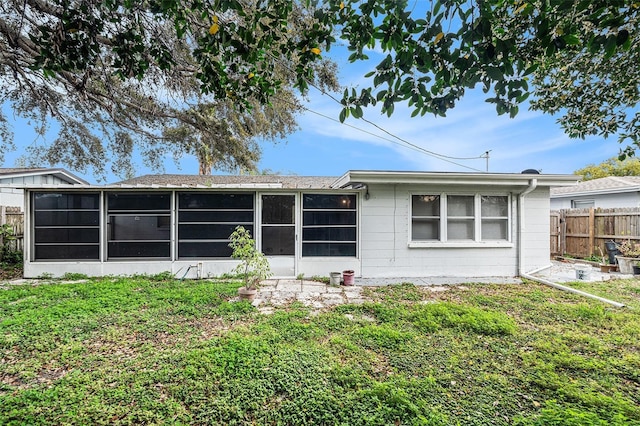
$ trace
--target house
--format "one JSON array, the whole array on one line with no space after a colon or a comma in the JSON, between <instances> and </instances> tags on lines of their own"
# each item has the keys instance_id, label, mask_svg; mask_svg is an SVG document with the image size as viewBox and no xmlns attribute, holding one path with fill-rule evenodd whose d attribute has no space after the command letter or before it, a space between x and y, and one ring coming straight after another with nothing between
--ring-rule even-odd
<instances>
[{"instance_id":1,"label":"house","mask_svg":"<svg viewBox=\"0 0 640 426\"><path fill-rule=\"evenodd\" d=\"M0 168L0 206L23 207L24 203L24 192L21 186L28 185L72 185L76 184L81 185L89 185L86 181L61 168Z\"/></svg>"},{"instance_id":2,"label":"house","mask_svg":"<svg viewBox=\"0 0 640 426\"><path fill-rule=\"evenodd\" d=\"M551 193L551 210L555 210L577 208L615 208L640 207L640 176L627 176L623 177L613 176L581 182L574 186L552 188Z\"/></svg>"},{"instance_id":3,"label":"house","mask_svg":"<svg viewBox=\"0 0 640 426\"><path fill-rule=\"evenodd\" d=\"M230 258L229 236L238 224L250 230L258 247L267 256L275 277L327 275L333 271L353 270L358 277L511 277L547 266L549 262L549 188L576 183L576 176L558 175L368 171L349 171L340 177L262 176L209 176L153 175L102 186L57 185L53 186L26 185L27 218L24 271L25 277L36 277L46 273L59 276L68 272L83 273L91 276L141 273L152 274L169 271L178 277L190 278L216 276L230 271L238 263Z\"/></svg>"}]
</instances>

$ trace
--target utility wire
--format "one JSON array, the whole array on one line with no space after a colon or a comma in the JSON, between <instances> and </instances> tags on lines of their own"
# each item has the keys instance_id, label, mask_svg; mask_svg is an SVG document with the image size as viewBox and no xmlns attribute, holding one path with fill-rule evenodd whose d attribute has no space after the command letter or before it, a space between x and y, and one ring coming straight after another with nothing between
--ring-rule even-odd
<instances>
[{"instance_id":1,"label":"utility wire","mask_svg":"<svg viewBox=\"0 0 640 426\"><path fill-rule=\"evenodd\" d=\"M402 145L397 142L349 124L344 123L322 114L311 110L303 106L303 109L323 117L337 122L343 125L346 125L357 130L404 147L409 148L441 160L473 171L482 172L481 170L451 161L452 160L467 160L487 158L483 155L476 157L455 157L437 153L433 151L428 150L406 140L390 132L369 120L361 116L360 119L401 142L406 145ZM345 107L339 100L332 95L316 85L313 81L305 78L306 82L317 90L322 94L327 96L342 107ZM269 52L268 54L271 58L279 63L290 71L295 73L288 64Z\"/></svg>"},{"instance_id":2,"label":"utility wire","mask_svg":"<svg viewBox=\"0 0 640 426\"><path fill-rule=\"evenodd\" d=\"M415 150L455 165L475 171L482 172L482 170L460 164L449 160L468 160L485 158L484 154L476 157L455 157L437 153L426 149L408 141L390 132L371 121L361 116L360 119L392 137L398 140ZM339 121L332 118L303 107L306 110L345 125L387 141L403 146L395 142L365 130ZM338 99L318 86L313 81L305 80L309 85L317 90L323 95L328 97L342 107L344 106ZM280 62L291 71L289 67L273 55L272 58Z\"/></svg>"},{"instance_id":3,"label":"utility wire","mask_svg":"<svg viewBox=\"0 0 640 426\"><path fill-rule=\"evenodd\" d=\"M455 165L461 167L475 171L482 172L481 170L458 163L443 157L436 153L433 153L419 146L399 138L365 119L364 121L375 126L377 128L384 132L389 134L402 142L402 143L350 124L342 122L325 114L320 113L304 106L300 106L306 111L337 123L354 129L361 132L402 147L411 149L433 157L435 158ZM290 102L281 98L280 98L281 101L294 105ZM483 158L485 157L475 157L471 159Z\"/></svg>"}]
</instances>

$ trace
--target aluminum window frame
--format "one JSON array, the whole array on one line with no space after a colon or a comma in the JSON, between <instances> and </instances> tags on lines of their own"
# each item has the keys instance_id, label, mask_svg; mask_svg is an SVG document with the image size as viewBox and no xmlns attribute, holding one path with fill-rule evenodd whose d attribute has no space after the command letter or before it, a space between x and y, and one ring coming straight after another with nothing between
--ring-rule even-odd
<instances>
[{"instance_id":1,"label":"aluminum window frame","mask_svg":"<svg viewBox=\"0 0 640 426\"><path fill-rule=\"evenodd\" d=\"M408 234L408 246L417 248L424 247L513 247L512 231L513 221L512 215L513 201L511 193L484 191L471 193L466 192L412 191L409 195ZM413 232L414 220L424 219L426 216L414 215L413 201L416 196L422 197L429 196L440 196L440 215L427 218L439 218L439 239L414 239ZM473 229L474 235L473 239L450 239L448 233L449 217L448 210L449 196L473 196L473 216L453 216L454 219L473 219ZM486 197L506 197L506 216L490 216L482 217L482 198ZM505 221L507 234L505 239L482 239L482 229L483 219L487 220Z\"/></svg>"},{"instance_id":2,"label":"aluminum window frame","mask_svg":"<svg viewBox=\"0 0 640 426\"><path fill-rule=\"evenodd\" d=\"M357 193L332 193L310 192L305 192L301 194L301 245L300 257L305 258L327 258L331 257L344 258L357 258L359 246L358 242L359 236L359 213L358 215L359 198ZM305 224L305 212L325 212L342 213L347 212L353 214L353 224ZM308 196L312 196L349 197L353 199L353 206L349 208L332 208L331 206L326 208L318 207L305 207L305 198ZM311 240L305 238L305 230L310 230L312 229L353 229L354 235L354 240L337 240L333 239ZM305 247L319 246L321 244L336 244L353 245L353 254L344 255L327 253L321 254L305 254Z\"/></svg>"},{"instance_id":3,"label":"aluminum window frame","mask_svg":"<svg viewBox=\"0 0 640 426\"><path fill-rule=\"evenodd\" d=\"M31 217L30 226L32 233L32 237L30 243L32 253L30 257L33 262L57 262L76 261L97 262L101 262L101 243L102 245L100 216L101 208L101 195L100 191L32 191L30 194L30 213ZM45 194L50 195L79 196L95 196L97 199L97 208L37 208L36 196ZM97 241L92 241L72 242L68 241L62 242L37 242L38 238L38 229L55 229L66 230L73 229L77 230L86 229L97 230ZM71 224L59 225L38 225L37 212L63 212L72 213L85 212L94 213L96 217L95 225L81 224L69 225ZM40 257L37 255L38 247L96 247L97 251L94 257Z\"/></svg>"},{"instance_id":4,"label":"aluminum window frame","mask_svg":"<svg viewBox=\"0 0 640 426\"><path fill-rule=\"evenodd\" d=\"M232 230L226 238L181 238L181 226L216 226L216 225L233 227L242 226L250 230L254 241L256 238L256 217L257 211L256 192L252 191L181 191L176 193L176 233L175 237L176 245L176 257L178 260L199 259L231 259L231 254L232 250L229 247L227 256L213 256L200 253L190 256L181 254L181 244L203 244L216 244L228 247L229 241ZM181 207L181 200L180 195L191 194L202 196L205 195L237 195L250 196L252 205L251 209L245 208L225 208L224 206L218 207L189 208ZM185 221L181 220L181 212L198 212L202 213L223 212L231 213L236 212L251 212L251 221L223 221L219 220Z\"/></svg>"}]
</instances>

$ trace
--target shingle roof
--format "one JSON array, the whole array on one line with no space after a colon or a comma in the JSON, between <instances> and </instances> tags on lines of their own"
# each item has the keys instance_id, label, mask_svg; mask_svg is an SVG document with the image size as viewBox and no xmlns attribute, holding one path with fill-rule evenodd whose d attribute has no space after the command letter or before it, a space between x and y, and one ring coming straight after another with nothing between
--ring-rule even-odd
<instances>
[{"instance_id":1,"label":"shingle roof","mask_svg":"<svg viewBox=\"0 0 640 426\"><path fill-rule=\"evenodd\" d=\"M7 175L20 174L45 171L52 169L42 168L0 168L0 175Z\"/></svg>"},{"instance_id":2,"label":"shingle roof","mask_svg":"<svg viewBox=\"0 0 640 426\"><path fill-rule=\"evenodd\" d=\"M337 177L319 176L314 177L310 176L254 175L194 175L162 174L160 175L146 175L114 183L111 185L130 186L159 186L198 187L235 186L268 185L278 187L285 189L327 189L331 188L331 184L337 180Z\"/></svg>"},{"instance_id":3,"label":"shingle roof","mask_svg":"<svg viewBox=\"0 0 640 426\"><path fill-rule=\"evenodd\" d=\"M611 176L608 177L581 182L576 185L568 187L559 187L551 189L551 196L573 195L581 193L596 193L617 192L640 191L640 176L627 176L623 177Z\"/></svg>"}]
</instances>

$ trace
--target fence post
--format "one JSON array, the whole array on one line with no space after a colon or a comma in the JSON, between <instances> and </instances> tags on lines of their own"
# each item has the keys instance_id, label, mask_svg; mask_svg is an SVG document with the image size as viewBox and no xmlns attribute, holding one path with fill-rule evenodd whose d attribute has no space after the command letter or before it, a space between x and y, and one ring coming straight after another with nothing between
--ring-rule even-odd
<instances>
[{"instance_id":1,"label":"fence post","mask_svg":"<svg viewBox=\"0 0 640 426\"><path fill-rule=\"evenodd\" d=\"M6 222L6 206L0 206L0 227L4 225ZM3 238L3 234L4 233L0 232L0 261L2 258L2 248L4 243Z\"/></svg>"},{"instance_id":2,"label":"fence post","mask_svg":"<svg viewBox=\"0 0 640 426\"><path fill-rule=\"evenodd\" d=\"M592 206L589 210L588 232L589 236L588 247L589 252L589 256L595 253L595 210Z\"/></svg>"},{"instance_id":3,"label":"fence post","mask_svg":"<svg viewBox=\"0 0 640 426\"><path fill-rule=\"evenodd\" d=\"M566 213L565 209L561 209L560 212L560 220L559 218L560 223L559 227L560 239L560 256L564 256L566 252Z\"/></svg>"}]
</instances>

